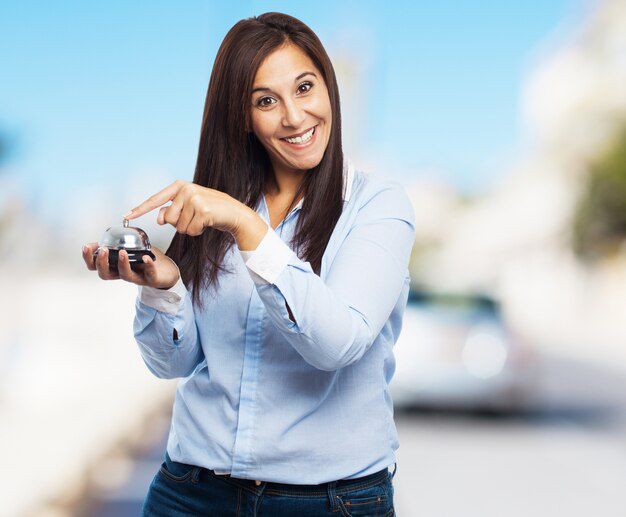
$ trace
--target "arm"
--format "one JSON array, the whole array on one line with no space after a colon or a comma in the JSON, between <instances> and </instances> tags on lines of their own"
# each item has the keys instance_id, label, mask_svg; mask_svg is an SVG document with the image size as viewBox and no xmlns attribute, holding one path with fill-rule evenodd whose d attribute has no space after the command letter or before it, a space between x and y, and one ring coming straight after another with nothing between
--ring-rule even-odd
<instances>
[{"instance_id":1,"label":"arm","mask_svg":"<svg viewBox=\"0 0 626 517\"><path fill-rule=\"evenodd\" d=\"M157 377L169 379L188 376L204 356L199 343L197 329L190 295L180 277L178 281L171 289L161 289L145 286L139 286L136 302L136 314L133 326L134 335L144 361L149 370Z\"/></svg>"},{"instance_id":2,"label":"arm","mask_svg":"<svg viewBox=\"0 0 626 517\"><path fill-rule=\"evenodd\" d=\"M250 251L239 250L245 264L248 260L253 254L254 250ZM258 275L252 270L248 269L249 273L256 278L259 283L263 284L270 283L262 277ZM285 302L290 320L295 322L295 319L288 304Z\"/></svg>"},{"instance_id":3,"label":"arm","mask_svg":"<svg viewBox=\"0 0 626 517\"><path fill-rule=\"evenodd\" d=\"M414 210L402 187L393 182L388 182L367 199L359 210L355 223L338 251L325 282L313 271L309 263L301 261L269 226L255 250L247 257L246 265L270 318L279 331L309 363L319 369L331 371L353 363L364 355L380 332L392 311L402 290L415 233ZM237 239L240 249L249 249L253 237Z\"/></svg>"}]
</instances>

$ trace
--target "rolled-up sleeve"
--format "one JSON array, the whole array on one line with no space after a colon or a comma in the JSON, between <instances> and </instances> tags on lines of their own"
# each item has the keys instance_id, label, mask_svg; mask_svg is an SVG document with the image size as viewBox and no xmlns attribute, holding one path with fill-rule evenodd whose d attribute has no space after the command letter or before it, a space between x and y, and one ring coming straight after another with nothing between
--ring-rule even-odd
<instances>
[{"instance_id":1,"label":"rolled-up sleeve","mask_svg":"<svg viewBox=\"0 0 626 517\"><path fill-rule=\"evenodd\" d=\"M203 353L198 340L198 332L190 294L181 279L170 289L164 290L139 285L135 307L136 311L133 327L134 336L145 364L156 377L169 379L187 376L203 358Z\"/></svg>"},{"instance_id":2,"label":"rolled-up sleeve","mask_svg":"<svg viewBox=\"0 0 626 517\"><path fill-rule=\"evenodd\" d=\"M388 319L402 291L415 235L415 219L414 210L404 188L393 180L383 184L361 204L354 223L338 250L325 281L313 272L310 262L302 261L270 227L257 249L243 256L258 293L266 308L268 316L279 331L307 362L321 370L335 370L359 360L372 344ZM294 321L290 318L287 305L292 313Z\"/></svg>"}]
</instances>

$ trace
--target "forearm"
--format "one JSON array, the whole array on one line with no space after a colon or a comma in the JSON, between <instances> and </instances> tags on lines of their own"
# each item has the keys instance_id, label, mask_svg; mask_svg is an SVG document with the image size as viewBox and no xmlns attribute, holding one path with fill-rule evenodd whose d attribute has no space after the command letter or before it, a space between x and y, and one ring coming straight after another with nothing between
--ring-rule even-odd
<instances>
[{"instance_id":1,"label":"forearm","mask_svg":"<svg viewBox=\"0 0 626 517\"><path fill-rule=\"evenodd\" d=\"M311 271L305 271L295 268L289 268L280 275L275 284L257 284L257 291L267 310L268 317L275 327L309 364L321 370L332 371L352 363L359 359L365 352L375 337L373 326L367 317L341 299L316 275Z\"/></svg>"},{"instance_id":2,"label":"forearm","mask_svg":"<svg viewBox=\"0 0 626 517\"><path fill-rule=\"evenodd\" d=\"M136 302L136 314L134 324L134 335L143 359L150 371L159 378L172 378L183 377L189 374L202 358L202 350L199 343L191 299L187 292L182 292L182 298L178 298L184 288L176 287L166 291L151 289L141 288Z\"/></svg>"},{"instance_id":3,"label":"forearm","mask_svg":"<svg viewBox=\"0 0 626 517\"><path fill-rule=\"evenodd\" d=\"M408 281L408 265L415 232L414 214L411 204L403 190L385 185L360 213L332 261L332 269L322 277L314 272L309 262L299 258L279 236L270 228L254 252L248 252L245 262L269 317L277 328L302 356L312 365L324 370L338 369L357 361L373 343L387 321Z\"/></svg>"}]
</instances>

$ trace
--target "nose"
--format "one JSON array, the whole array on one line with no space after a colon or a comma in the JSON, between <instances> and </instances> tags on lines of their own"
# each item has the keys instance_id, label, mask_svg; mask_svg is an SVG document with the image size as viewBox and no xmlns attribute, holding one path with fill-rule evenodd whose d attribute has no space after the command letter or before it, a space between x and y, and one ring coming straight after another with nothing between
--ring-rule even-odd
<instances>
[{"instance_id":1,"label":"nose","mask_svg":"<svg viewBox=\"0 0 626 517\"><path fill-rule=\"evenodd\" d=\"M289 127L300 128L306 117L304 110L298 105L298 103L291 99L287 99L284 103L284 109L282 123L283 127Z\"/></svg>"}]
</instances>

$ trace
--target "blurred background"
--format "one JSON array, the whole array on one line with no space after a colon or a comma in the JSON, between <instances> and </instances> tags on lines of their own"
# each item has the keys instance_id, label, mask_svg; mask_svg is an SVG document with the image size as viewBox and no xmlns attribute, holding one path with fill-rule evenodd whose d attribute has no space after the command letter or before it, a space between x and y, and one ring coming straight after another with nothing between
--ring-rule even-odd
<instances>
[{"instance_id":1,"label":"blurred background","mask_svg":"<svg viewBox=\"0 0 626 517\"><path fill-rule=\"evenodd\" d=\"M400 439L394 501L401 516L624 516L626 463L626 3L622 0L594 1L456 2L435 2L133 2L82 2L4 1L0 6L0 284L0 458L0 515L137 515L148 486L162 460L176 381L154 379L142 362L132 335L136 286L122 282L103 282L83 266L81 244L95 241L131 207L177 178L192 179L205 92L217 48L229 28L240 19L276 9L300 18L319 35L336 67L341 93L345 151L358 168L403 182L414 204L418 229L411 260L412 288L396 353L397 367L392 386ZM156 225L156 211L137 220L158 247L166 249L175 229Z\"/></svg>"}]
</instances>

